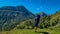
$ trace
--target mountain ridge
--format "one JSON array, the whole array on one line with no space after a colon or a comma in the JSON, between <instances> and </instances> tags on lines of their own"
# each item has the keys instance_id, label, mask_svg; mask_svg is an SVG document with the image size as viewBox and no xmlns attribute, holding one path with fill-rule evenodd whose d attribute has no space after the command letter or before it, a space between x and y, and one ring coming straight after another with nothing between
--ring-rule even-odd
<instances>
[{"instance_id":1,"label":"mountain ridge","mask_svg":"<svg viewBox=\"0 0 60 34\"><path fill-rule=\"evenodd\" d=\"M10 6L6 6L2 8L0 8L0 22L1 26L0 24L0 30L4 29L2 30L9 30L15 27L17 23L18 23L27 19L31 19L34 18L34 14L33 14L29 11L23 6L18 6L17 10L16 7ZM7 29L7 28L8 28L9 29Z\"/></svg>"}]
</instances>

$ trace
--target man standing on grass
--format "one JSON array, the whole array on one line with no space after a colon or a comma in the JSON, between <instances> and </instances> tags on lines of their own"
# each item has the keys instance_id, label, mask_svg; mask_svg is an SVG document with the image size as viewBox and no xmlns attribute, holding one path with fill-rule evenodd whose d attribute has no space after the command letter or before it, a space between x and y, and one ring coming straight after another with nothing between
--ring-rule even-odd
<instances>
[{"instance_id":1,"label":"man standing on grass","mask_svg":"<svg viewBox=\"0 0 60 34\"><path fill-rule=\"evenodd\" d=\"M34 28L35 32L37 32L37 28L39 23L40 17L39 13L35 18L34 22L35 20L34 24Z\"/></svg>"}]
</instances>

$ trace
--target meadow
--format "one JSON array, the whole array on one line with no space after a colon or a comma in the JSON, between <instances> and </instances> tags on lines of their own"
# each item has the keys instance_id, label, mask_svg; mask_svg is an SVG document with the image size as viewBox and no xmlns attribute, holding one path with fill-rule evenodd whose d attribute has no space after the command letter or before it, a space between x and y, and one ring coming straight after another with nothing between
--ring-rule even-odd
<instances>
[{"instance_id":1,"label":"meadow","mask_svg":"<svg viewBox=\"0 0 60 34\"><path fill-rule=\"evenodd\" d=\"M52 28L46 28L42 29L38 28L36 33L35 31L34 33L34 29L14 29L10 31L4 31L0 32L0 34L60 34L60 28L56 28L50 29Z\"/></svg>"}]
</instances>

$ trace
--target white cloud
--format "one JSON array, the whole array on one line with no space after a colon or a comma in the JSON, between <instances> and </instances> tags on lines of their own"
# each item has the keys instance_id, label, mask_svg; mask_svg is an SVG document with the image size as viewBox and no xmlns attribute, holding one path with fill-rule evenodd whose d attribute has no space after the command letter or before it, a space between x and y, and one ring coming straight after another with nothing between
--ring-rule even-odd
<instances>
[{"instance_id":1,"label":"white cloud","mask_svg":"<svg viewBox=\"0 0 60 34\"><path fill-rule=\"evenodd\" d=\"M38 11L40 8L37 8Z\"/></svg>"},{"instance_id":2,"label":"white cloud","mask_svg":"<svg viewBox=\"0 0 60 34\"><path fill-rule=\"evenodd\" d=\"M36 9L39 10L43 8L41 5L39 8Z\"/></svg>"}]
</instances>

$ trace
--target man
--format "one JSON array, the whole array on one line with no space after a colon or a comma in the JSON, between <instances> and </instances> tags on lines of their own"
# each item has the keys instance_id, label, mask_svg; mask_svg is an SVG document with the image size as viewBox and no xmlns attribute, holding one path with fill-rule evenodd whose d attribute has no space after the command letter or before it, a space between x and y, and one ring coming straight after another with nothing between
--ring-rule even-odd
<instances>
[{"instance_id":1,"label":"man","mask_svg":"<svg viewBox=\"0 0 60 34\"><path fill-rule=\"evenodd\" d=\"M38 15L36 16L34 22L35 20L34 24L34 28L35 32L37 31L37 27L39 23L40 15Z\"/></svg>"}]
</instances>

